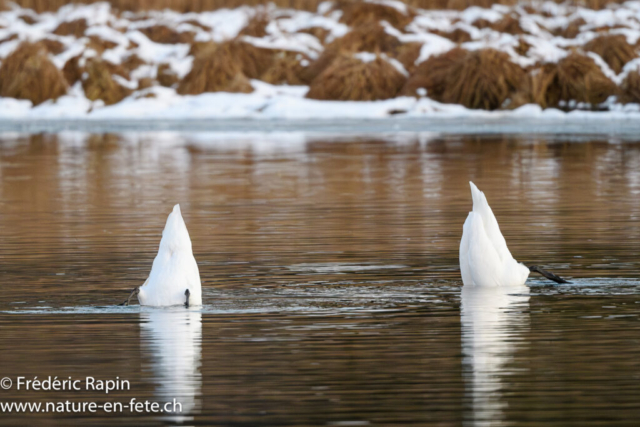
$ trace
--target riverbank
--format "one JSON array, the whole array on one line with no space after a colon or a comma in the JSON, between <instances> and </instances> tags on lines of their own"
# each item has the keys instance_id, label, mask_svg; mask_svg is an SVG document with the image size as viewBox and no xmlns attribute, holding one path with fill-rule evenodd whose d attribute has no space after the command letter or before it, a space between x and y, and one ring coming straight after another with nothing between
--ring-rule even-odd
<instances>
[{"instance_id":1,"label":"riverbank","mask_svg":"<svg viewBox=\"0 0 640 427\"><path fill-rule=\"evenodd\" d=\"M629 2L598 11L543 2L538 8L496 5L488 9L473 7L460 11L428 11L390 2L322 3L316 12L270 7L244 7L197 13L114 11L108 3L64 7L55 12L39 13L18 7L0 13L0 117L7 119L181 120L186 119L374 119L394 117L485 117L481 109L530 118L562 116L567 111L605 112L616 117L640 114L640 79L638 51L640 36L640 3Z\"/></svg>"}]
</instances>

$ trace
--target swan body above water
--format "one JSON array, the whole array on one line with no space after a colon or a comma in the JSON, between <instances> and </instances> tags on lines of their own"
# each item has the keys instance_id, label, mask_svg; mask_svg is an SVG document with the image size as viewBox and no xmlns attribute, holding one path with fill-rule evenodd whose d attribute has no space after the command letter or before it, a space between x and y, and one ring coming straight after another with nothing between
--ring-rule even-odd
<instances>
[{"instance_id":1,"label":"swan body above water","mask_svg":"<svg viewBox=\"0 0 640 427\"><path fill-rule=\"evenodd\" d=\"M193 255L191 241L178 204L176 204L169 216L163 231L159 249L148 278L142 286L134 290L129 298L136 294L141 305L147 306L202 305L200 276L196 261ZM129 299L123 304L128 305Z\"/></svg>"},{"instance_id":2,"label":"swan body above water","mask_svg":"<svg viewBox=\"0 0 640 427\"><path fill-rule=\"evenodd\" d=\"M478 189L474 183L470 182L473 204L473 209L469 214L463 226L463 233L459 253L460 266L462 279L465 286L498 287L505 287L524 286L531 270L537 272L558 283L567 283L565 280L536 266L528 267L516 261L511 254L494 215L483 192Z\"/></svg>"}]
</instances>

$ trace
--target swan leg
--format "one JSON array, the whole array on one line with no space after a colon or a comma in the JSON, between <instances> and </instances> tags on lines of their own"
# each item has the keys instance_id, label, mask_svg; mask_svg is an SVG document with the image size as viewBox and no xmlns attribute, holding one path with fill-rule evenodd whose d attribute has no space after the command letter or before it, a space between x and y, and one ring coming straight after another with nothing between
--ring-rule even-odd
<instances>
[{"instance_id":1,"label":"swan leg","mask_svg":"<svg viewBox=\"0 0 640 427\"><path fill-rule=\"evenodd\" d=\"M185 294L186 298L185 307L188 308L189 306L189 301L190 293L189 289L186 289Z\"/></svg>"},{"instance_id":2,"label":"swan leg","mask_svg":"<svg viewBox=\"0 0 640 427\"><path fill-rule=\"evenodd\" d=\"M128 298L122 303L118 305L123 306L129 306L131 298L135 295L137 297L140 291L140 289L141 288L137 287L135 288L134 288Z\"/></svg>"},{"instance_id":3,"label":"swan leg","mask_svg":"<svg viewBox=\"0 0 640 427\"><path fill-rule=\"evenodd\" d=\"M530 266L529 268L531 272L536 272L542 275L546 278L555 282L559 284L563 284L564 283L568 284L571 283L553 273L544 270L538 266Z\"/></svg>"}]
</instances>

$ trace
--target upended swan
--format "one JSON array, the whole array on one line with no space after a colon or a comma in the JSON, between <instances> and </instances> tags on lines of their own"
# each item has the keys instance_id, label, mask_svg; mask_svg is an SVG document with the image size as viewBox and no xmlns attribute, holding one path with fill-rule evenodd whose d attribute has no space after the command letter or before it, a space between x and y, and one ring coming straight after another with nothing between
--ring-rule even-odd
<instances>
[{"instance_id":1,"label":"upended swan","mask_svg":"<svg viewBox=\"0 0 640 427\"><path fill-rule=\"evenodd\" d=\"M511 254L494 215L483 192L478 189L474 183L470 182L471 191L473 200L473 209L469 214L463 226L463 233L460 245L459 256L461 274L464 286L474 286L491 287L524 286L530 272L537 272L557 283L569 283L552 273L546 271L537 266L528 267L516 261Z\"/></svg>"},{"instance_id":2,"label":"upended swan","mask_svg":"<svg viewBox=\"0 0 640 427\"><path fill-rule=\"evenodd\" d=\"M187 307L202 304L200 275L196 261L193 255L190 237L181 214L180 205L176 204L168 218L162 236L158 253L153 263L150 275L143 285L134 289L127 300L120 305L129 305L130 299L136 294L141 305L148 306L170 306L183 304Z\"/></svg>"}]
</instances>

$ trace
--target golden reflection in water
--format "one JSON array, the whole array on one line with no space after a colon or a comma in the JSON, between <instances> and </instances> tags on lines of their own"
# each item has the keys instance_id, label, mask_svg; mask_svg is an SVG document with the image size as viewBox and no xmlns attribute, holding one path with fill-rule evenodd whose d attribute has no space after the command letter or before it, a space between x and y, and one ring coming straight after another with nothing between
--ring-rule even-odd
<instances>
[{"instance_id":1,"label":"golden reflection in water","mask_svg":"<svg viewBox=\"0 0 640 427\"><path fill-rule=\"evenodd\" d=\"M466 369L466 387L472 403L471 419L474 426L502 426L504 417L503 411L508 406L502 395L503 391L504 373L509 371L506 365L511 360L519 342L529 326L529 287L512 288L463 286L461 293L461 312L463 363Z\"/></svg>"}]
</instances>

